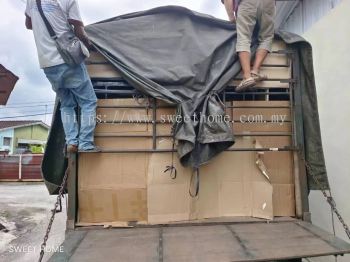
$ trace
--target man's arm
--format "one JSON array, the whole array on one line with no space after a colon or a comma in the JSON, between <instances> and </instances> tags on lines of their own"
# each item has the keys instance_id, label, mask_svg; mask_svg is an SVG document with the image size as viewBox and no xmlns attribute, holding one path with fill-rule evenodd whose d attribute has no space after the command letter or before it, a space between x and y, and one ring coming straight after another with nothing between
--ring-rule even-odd
<instances>
[{"instance_id":1,"label":"man's arm","mask_svg":"<svg viewBox=\"0 0 350 262\"><path fill-rule=\"evenodd\" d=\"M28 30L32 30L32 22L30 17L26 14L25 13L26 18L25 21L25 25Z\"/></svg>"},{"instance_id":2,"label":"man's arm","mask_svg":"<svg viewBox=\"0 0 350 262\"><path fill-rule=\"evenodd\" d=\"M236 16L235 11L236 7L235 0L224 0L224 3L226 11L228 15L230 21L232 22L236 22Z\"/></svg>"},{"instance_id":3,"label":"man's arm","mask_svg":"<svg viewBox=\"0 0 350 262\"><path fill-rule=\"evenodd\" d=\"M91 50L93 47L91 41L89 40L87 35L85 31L83 21L81 17L79 8L77 0L69 0L68 2L67 0L67 4L66 8L68 16L68 21L74 28L74 32L77 37L85 44L87 48Z\"/></svg>"},{"instance_id":4,"label":"man's arm","mask_svg":"<svg viewBox=\"0 0 350 262\"><path fill-rule=\"evenodd\" d=\"M79 21L80 20L68 19L69 23L74 26L74 32L77 37L86 45L86 47L90 49L93 48L91 41L89 40L87 35L85 31L83 22Z\"/></svg>"}]
</instances>

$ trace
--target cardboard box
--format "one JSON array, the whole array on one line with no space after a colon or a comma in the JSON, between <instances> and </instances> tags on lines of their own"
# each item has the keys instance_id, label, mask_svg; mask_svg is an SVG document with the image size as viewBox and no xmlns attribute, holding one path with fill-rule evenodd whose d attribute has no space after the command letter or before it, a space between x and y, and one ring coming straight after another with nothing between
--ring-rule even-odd
<instances>
[{"instance_id":1,"label":"cardboard box","mask_svg":"<svg viewBox=\"0 0 350 262\"><path fill-rule=\"evenodd\" d=\"M200 197L199 195L197 210L199 218L239 216L251 216L260 218L273 219L273 213L272 194L273 188L271 182L265 178L255 164L255 152L224 152L207 165L201 168L201 178ZM253 148L254 145L251 137L237 139L236 146L241 147ZM208 193L213 191L214 184L217 184L217 198L214 198ZM213 199L218 199L216 203L206 209L206 202L210 201L213 202ZM213 208L217 206L220 208Z\"/></svg>"},{"instance_id":2,"label":"cardboard box","mask_svg":"<svg viewBox=\"0 0 350 262\"><path fill-rule=\"evenodd\" d=\"M259 121L261 117L263 121L274 121L278 124L284 121L291 121L291 113L290 108L283 108L290 106L290 101L236 101L232 104L237 108L233 108L233 119L236 121L240 121L241 119L245 122L250 120L254 120ZM276 108L281 106L282 108Z\"/></svg>"},{"instance_id":3,"label":"cardboard box","mask_svg":"<svg viewBox=\"0 0 350 262\"><path fill-rule=\"evenodd\" d=\"M157 224L210 218L244 216L251 216L260 218L271 219L275 216L295 216L295 206L293 164L292 152L264 152L260 157L269 175L269 180L264 176L256 163L257 152L224 152L215 158L208 164L200 168L200 189L198 197L192 198L189 194L193 169L182 167L176 153L135 153L121 154L113 153L83 154L79 156L78 170L79 224L118 224L136 221L140 223ZM114 135L152 135L153 124L120 124L115 125L101 124L96 130L96 144L106 149L151 149L153 144L152 137L126 138L112 136ZM263 147L282 147L292 145L290 136L278 137L254 137L248 136L236 138L236 143L232 148L254 148L256 138ZM103 114L109 121L118 111L119 117L138 116L142 118L152 116L152 111L145 108L131 109L127 107L117 109L99 109L99 113ZM242 133L266 130L290 132L290 125L282 126L275 124L267 124L267 129L255 124L255 128L247 128L247 124L241 124ZM99 100L99 105L104 106L141 106L133 99ZM171 138L157 138L157 149L171 149L173 142ZM171 124L157 124L157 134L171 135ZM169 173L164 173L166 167L172 164L172 155L177 172L177 179L172 179ZM173 114L175 109L161 108L156 111L158 121L164 116ZM234 105L247 105L253 103L257 103L273 105L287 105L288 102L233 102ZM275 113L274 109L266 109L262 114L268 117ZM227 107L227 113L231 117L238 113ZM287 109L280 109L279 113L285 113L289 117ZM255 113L249 109L246 113ZM237 126L236 122L234 128L237 133ZM245 113L243 109L238 114ZM232 105L229 101L227 105Z\"/></svg>"},{"instance_id":4,"label":"cardboard box","mask_svg":"<svg viewBox=\"0 0 350 262\"><path fill-rule=\"evenodd\" d=\"M274 212L274 216L286 216L295 217L296 212L295 209L295 188L294 184L273 184L273 200Z\"/></svg>"},{"instance_id":5,"label":"cardboard box","mask_svg":"<svg viewBox=\"0 0 350 262\"><path fill-rule=\"evenodd\" d=\"M178 176L176 180L171 179L169 174L164 174L165 164L171 162L171 154L153 154L150 158L150 167L148 175L148 222L152 224L174 222L184 220L192 220L210 218L237 216L251 216L269 219L273 219L273 206L272 202L273 190L272 184L263 177L259 170L254 166L254 152L243 153L225 152L220 155L207 165L200 169L200 189L198 197L194 198L190 197L189 193L191 178L193 171L189 168L183 168L175 157L175 165L178 172ZM171 140L164 139L158 147L170 147ZM243 144L253 144L250 138L239 142Z\"/></svg>"},{"instance_id":6,"label":"cardboard box","mask_svg":"<svg viewBox=\"0 0 350 262\"><path fill-rule=\"evenodd\" d=\"M147 221L147 206L146 189L81 189L78 194L79 200L79 222L86 223L110 223L114 222Z\"/></svg>"},{"instance_id":7,"label":"cardboard box","mask_svg":"<svg viewBox=\"0 0 350 262\"><path fill-rule=\"evenodd\" d=\"M113 189L126 188L130 189L135 188L142 188L146 189L147 183L148 157L148 153L123 154L99 153L97 154L80 154L79 158L78 181L78 185L79 189L87 189L91 188L96 189Z\"/></svg>"},{"instance_id":8,"label":"cardboard box","mask_svg":"<svg viewBox=\"0 0 350 262\"><path fill-rule=\"evenodd\" d=\"M121 76L120 72L110 63L99 53L97 52L91 52L89 58L85 61L88 73L91 78L120 78Z\"/></svg>"},{"instance_id":9,"label":"cardboard box","mask_svg":"<svg viewBox=\"0 0 350 262\"><path fill-rule=\"evenodd\" d=\"M127 150L145 150L152 149L153 141L152 142L152 137L146 138L148 137L136 137L132 138L118 137L98 137L96 138L95 139L95 144L100 147L104 149L108 149Z\"/></svg>"},{"instance_id":10,"label":"cardboard box","mask_svg":"<svg viewBox=\"0 0 350 262\"><path fill-rule=\"evenodd\" d=\"M154 153L156 154L151 154L149 163L147 191L148 203L148 222L151 224L165 223L177 221L185 221L190 219L190 202L191 200L188 192L190 185L190 177L192 172L190 168L186 168L181 165L175 152L174 157L174 165L177 171L177 175L176 179L172 179L169 173L164 173L167 166L172 164L172 153L164 153L160 154ZM166 149L172 146L172 139L161 139L158 144L158 149Z\"/></svg>"},{"instance_id":11,"label":"cardboard box","mask_svg":"<svg viewBox=\"0 0 350 262\"><path fill-rule=\"evenodd\" d=\"M108 224L112 222L147 221L147 182L148 154L144 153L134 154L111 154L101 153L99 154L80 154L79 159L78 188L79 212L79 223L97 223Z\"/></svg>"},{"instance_id":12,"label":"cardboard box","mask_svg":"<svg viewBox=\"0 0 350 262\"><path fill-rule=\"evenodd\" d=\"M150 120L148 116L149 109L147 109L146 104L147 101L140 101L140 103L133 99L100 99L98 103L97 116L98 123L95 132L97 134L125 134L129 135L136 134L151 134L152 130L152 125L143 122ZM104 106L110 107L114 106L121 107L125 106L125 108L100 108ZM141 108L127 108L132 106Z\"/></svg>"}]
</instances>

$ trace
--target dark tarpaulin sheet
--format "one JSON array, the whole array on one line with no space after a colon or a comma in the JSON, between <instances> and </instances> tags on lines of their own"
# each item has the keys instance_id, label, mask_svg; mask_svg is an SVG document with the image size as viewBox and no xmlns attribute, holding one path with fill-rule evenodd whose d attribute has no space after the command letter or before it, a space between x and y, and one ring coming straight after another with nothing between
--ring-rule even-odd
<instances>
[{"instance_id":1,"label":"dark tarpaulin sheet","mask_svg":"<svg viewBox=\"0 0 350 262\"><path fill-rule=\"evenodd\" d=\"M174 130L175 137L178 142L178 154L183 165L197 168L209 161L218 154L234 144L234 138L230 125L223 121L204 121L209 115L221 120L225 113L222 103L218 95L240 71L240 64L235 50L236 36L236 29L231 23L221 20L180 7L172 6L167 6L125 15L110 19L88 26L86 30L95 47L119 70L124 78L135 88L142 93L164 101L168 103L177 105L177 114L188 121L182 121L176 124ZM328 187L328 183L321 141L316 93L313 71L311 46L301 38L286 32L278 34L290 47L297 50L300 57L303 117L303 123L305 135L305 157L324 187ZM43 164L43 172L44 178L47 182L50 193L57 193L58 183L62 180L65 161L61 159L64 144L63 139L63 131L57 107ZM310 179L309 184L310 189L319 189ZM198 118L191 117L196 113Z\"/></svg>"}]
</instances>

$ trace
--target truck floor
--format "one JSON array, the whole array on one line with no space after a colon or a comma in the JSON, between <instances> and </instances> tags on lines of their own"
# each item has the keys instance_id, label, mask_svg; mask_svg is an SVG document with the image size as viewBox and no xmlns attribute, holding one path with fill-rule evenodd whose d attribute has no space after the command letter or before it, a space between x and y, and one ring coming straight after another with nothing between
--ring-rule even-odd
<instances>
[{"instance_id":1,"label":"truck floor","mask_svg":"<svg viewBox=\"0 0 350 262\"><path fill-rule=\"evenodd\" d=\"M232 223L205 225L179 225L139 228L117 229L95 229L68 231L63 245L65 253L55 253L49 261L53 262L68 261L79 262L100 261L145 262L164 261L168 262L195 261L207 262L218 261L273 261L332 255L342 255L350 252L350 245L315 226L309 223L297 220L292 221L241 223Z\"/></svg>"}]
</instances>

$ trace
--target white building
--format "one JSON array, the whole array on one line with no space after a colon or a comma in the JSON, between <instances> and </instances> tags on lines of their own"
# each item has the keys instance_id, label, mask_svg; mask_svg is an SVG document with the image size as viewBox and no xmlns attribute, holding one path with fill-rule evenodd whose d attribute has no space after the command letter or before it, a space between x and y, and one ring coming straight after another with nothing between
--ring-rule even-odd
<instances>
[{"instance_id":1,"label":"white building","mask_svg":"<svg viewBox=\"0 0 350 262\"><path fill-rule=\"evenodd\" d=\"M350 127L350 83L349 79L350 61L350 55L349 51L350 37L349 27L350 23L350 0L305 0L301 1L278 1L278 13L276 26L281 29L299 34L306 38L313 45L314 62L322 136L329 179L333 194L338 208L343 215L345 220L350 224L350 208L349 204L350 194L350 175L349 170L350 154L348 150L350 146L350 138L348 134ZM310 195L310 207L313 223L332 233L331 213L330 208L321 193L312 191ZM349 241L341 225L335 217L337 235L345 240ZM334 261L334 258L316 258L309 261ZM350 255L338 258L339 262L350 261Z\"/></svg>"}]
</instances>

